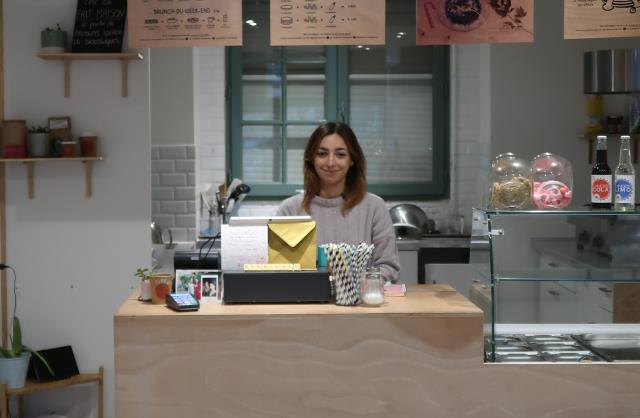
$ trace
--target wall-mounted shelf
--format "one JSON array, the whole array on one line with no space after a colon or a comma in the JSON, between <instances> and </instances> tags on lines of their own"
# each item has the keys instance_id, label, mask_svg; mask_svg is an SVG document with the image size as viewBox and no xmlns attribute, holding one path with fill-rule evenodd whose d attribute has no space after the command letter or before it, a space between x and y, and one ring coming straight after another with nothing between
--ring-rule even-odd
<instances>
[{"instance_id":1,"label":"wall-mounted shelf","mask_svg":"<svg viewBox=\"0 0 640 418\"><path fill-rule=\"evenodd\" d=\"M0 163L22 163L27 166L28 176L28 195L29 199L34 199L34 166L36 162L52 162L75 161L80 161L85 164L85 194L88 199L92 196L92 165L94 161L99 161L103 160L103 157L53 157L49 158L9 158L11 159L4 158L0 158Z\"/></svg>"},{"instance_id":2,"label":"wall-mounted shelf","mask_svg":"<svg viewBox=\"0 0 640 418\"><path fill-rule=\"evenodd\" d=\"M631 150L632 155L632 159L634 164L638 162L638 141L640 138L640 134L628 134L622 133L618 134L604 133L599 134L595 134L587 135L581 138L588 140L589 145L588 150L588 160L589 164L593 164L593 158L595 146L595 142L598 135L606 135L609 140L619 140L621 135L630 135L632 143ZM611 158L611 156L608 157Z\"/></svg>"},{"instance_id":3,"label":"wall-mounted shelf","mask_svg":"<svg viewBox=\"0 0 640 418\"><path fill-rule=\"evenodd\" d=\"M122 69L122 96L127 98L128 92L128 61L133 60L142 60L143 56L141 53L133 52L131 53L41 53L37 56L45 60L60 60L64 62L64 93L65 97L70 97L70 62L76 60L120 60Z\"/></svg>"},{"instance_id":4,"label":"wall-mounted shelf","mask_svg":"<svg viewBox=\"0 0 640 418\"><path fill-rule=\"evenodd\" d=\"M18 416L20 418L24 417L24 404L23 396L29 394L42 391L62 388L81 384L94 383L98 383L98 417L103 418L104 403L103 392L104 373L102 365L97 373L83 373L66 379L42 383L38 383L31 381L27 381L24 387L12 389L9 389L5 383L2 383L2 387L0 391L0 418L8 418L8 402L10 396L18 396L19 401L18 406L19 409Z\"/></svg>"}]
</instances>

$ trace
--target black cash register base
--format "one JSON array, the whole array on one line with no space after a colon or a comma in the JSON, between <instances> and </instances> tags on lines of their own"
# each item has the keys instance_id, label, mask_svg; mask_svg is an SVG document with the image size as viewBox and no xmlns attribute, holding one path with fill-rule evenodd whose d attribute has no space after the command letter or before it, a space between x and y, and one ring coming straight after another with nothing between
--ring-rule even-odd
<instances>
[{"instance_id":1,"label":"black cash register base","mask_svg":"<svg viewBox=\"0 0 640 418\"><path fill-rule=\"evenodd\" d=\"M223 301L228 304L233 303L326 303L331 301L331 292L328 271L294 271L260 272L228 271L223 273Z\"/></svg>"}]
</instances>

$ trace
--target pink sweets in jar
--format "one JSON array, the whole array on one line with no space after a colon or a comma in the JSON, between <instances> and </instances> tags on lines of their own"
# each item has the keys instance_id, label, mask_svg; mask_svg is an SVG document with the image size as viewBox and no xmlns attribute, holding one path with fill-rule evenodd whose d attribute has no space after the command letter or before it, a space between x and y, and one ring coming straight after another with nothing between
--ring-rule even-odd
<instances>
[{"instance_id":1,"label":"pink sweets in jar","mask_svg":"<svg viewBox=\"0 0 640 418\"><path fill-rule=\"evenodd\" d=\"M532 196L532 202L535 207L539 209L561 209L566 207L571 203L572 199L573 177L571 164L565 158L549 153L544 153L537 156L532 160L531 169L533 185Z\"/></svg>"}]
</instances>

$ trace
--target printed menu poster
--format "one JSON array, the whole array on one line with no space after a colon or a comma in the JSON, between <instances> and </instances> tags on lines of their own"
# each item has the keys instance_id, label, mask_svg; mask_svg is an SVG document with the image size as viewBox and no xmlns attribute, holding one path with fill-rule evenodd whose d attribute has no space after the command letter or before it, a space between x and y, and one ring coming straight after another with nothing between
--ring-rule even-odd
<instances>
[{"instance_id":1,"label":"printed menu poster","mask_svg":"<svg viewBox=\"0 0 640 418\"><path fill-rule=\"evenodd\" d=\"M534 26L533 0L416 0L416 44L422 45L462 44L483 43L512 43L533 42L534 38L533 30Z\"/></svg>"},{"instance_id":2,"label":"printed menu poster","mask_svg":"<svg viewBox=\"0 0 640 418\"><path fill-rule=\"evenodd\" d=\"M640 0L565 0L564 9L565 18L564 25L564 39L600 38L621 37L640 37Z\"/></svg>"},{"instance_id":3,"label":"printed menu poster","mask_svg":"<svg viewBox=\"0 0 640 418\"><path fill-rule=\"evenodd\" d=\"M130 0L128 14L128 39L130 48L161 47L212 46L237 46L242 45L242 0Z\"/></svg>"},{"instance_id":4,"label":"printed menu poster","mask_svg":"<svg viewBox=\"0 0 640 418\"><path fill-rule=\"evenodd\" d=\"M385 0L270 0L270 7L271 45L276 46L325 45L385 45Z\"/></svg>"}]
</instances>

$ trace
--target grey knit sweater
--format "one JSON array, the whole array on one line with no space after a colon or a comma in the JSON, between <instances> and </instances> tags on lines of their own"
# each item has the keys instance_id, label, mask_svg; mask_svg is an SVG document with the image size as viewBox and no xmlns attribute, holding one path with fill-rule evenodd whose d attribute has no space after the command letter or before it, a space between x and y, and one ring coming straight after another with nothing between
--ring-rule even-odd
<instances>
[{"instance_id":1,"label":"grey knit sweater","mask_svg":"<svg viewBox=\"0 0 640 418\"><path fill-rule=\"evenodd\" d=\"M395 239L395 235L390 216L383 200L375 194L367 193L362 201L343 216L341 210L344 201L343 197L333 198L324 198L317 196L312 200L310 207L310 216L317 222L317 244L334 243L343 243L356 244L363 242L375 245L373 260L373 265L380 268L385 280L396 280L400 268ZM306 214L302 206L303 195L299 194L284 200L278 209L277 216L294 216Z\"/></svg>"}]
</instances>

